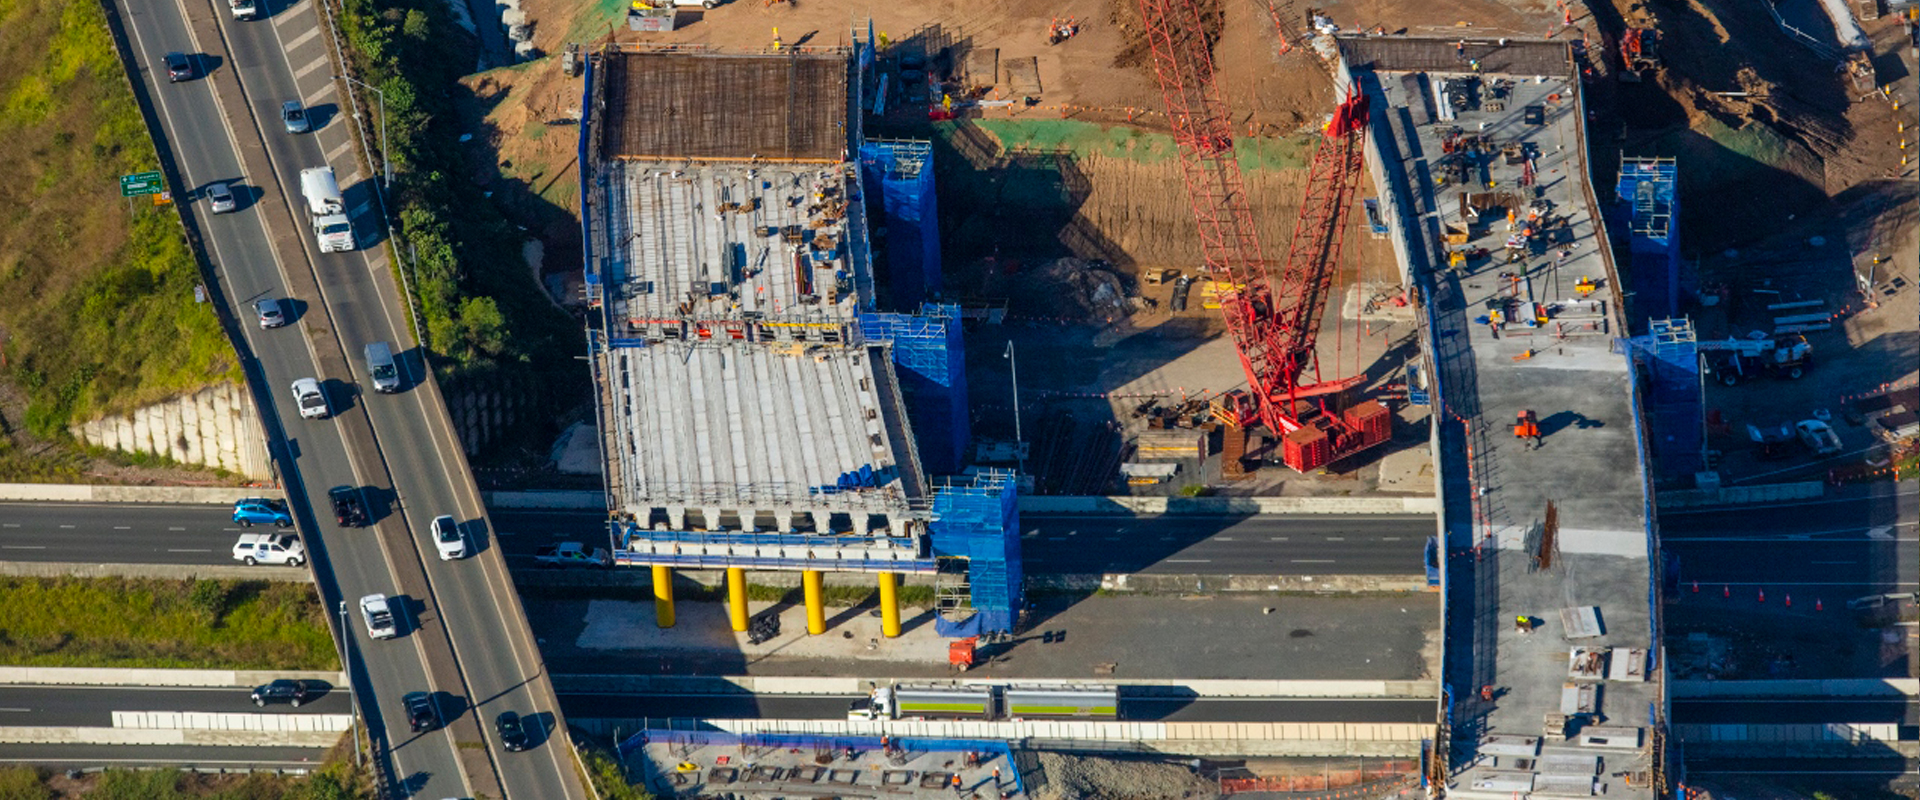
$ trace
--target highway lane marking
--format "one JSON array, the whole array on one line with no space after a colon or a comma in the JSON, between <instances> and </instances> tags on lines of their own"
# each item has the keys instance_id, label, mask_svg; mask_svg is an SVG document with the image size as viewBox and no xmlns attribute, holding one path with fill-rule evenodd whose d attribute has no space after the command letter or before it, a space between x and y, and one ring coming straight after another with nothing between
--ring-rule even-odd
<instances>
[{"instance_id":1,"label":"highway lane marking","mask_svg":"<svg viewBox=\"0 0 1920 800\"><path fill-rule=\"evenodd\" d=\"M185 531L187 528L180 526L169 526L168 530L173 531Z\"/></svg>"},{"instance_id":2,"label":"highway lane marking","mask_svg":"<svg viewBox=\"0 0 1920 800\"><path fill-rule=\"evenodd\" d=\"M321 31L317 25L309 28L306 32L294 37L292 40L284 42L283 46L288 52L319 36Z\"/></svg>"},{"instance_id":3,"label":"highway lane marking","mask_svg":"<svg viewBox=\"0 0 1920 800\"><path fill-rule=\"evenodd\" d=\"M113 526L113 529L118 530L130 530L132 526Z\"/></svg>"},{"instance_id":4,"label":"highway lane marking","mask_svg":"<svg viewBox=\"0 0 1920 800\"><path fill-rule=\"evenodd\" d=\"M328 65L328 60L324 55L301 67L294 70L294 76L297 83L300 79L324 66Z\"/></svg>"},{"instance_id":5,"label":"highway lane marking","mask_svg":"<svg viewBox=\"0 0 1920 800\"><path fill-rule=\"evenodd\" d=\"M1310 563L1337 563L1332 559L1294 559L1290 562L1303 564Z\"/></svg>"},{"instance_id":6,"label":"highway lane marking","mask_svg":"<svg viewBox=\"0 0 1920 800\"><path fill-rule=\"evenodd\" d=\"M1232 537L1226 537L1222 536L1220 537L1215 537L1216 541L1230 542L1236 540Z\"/></svg>"},{"instance_id":7,"label":"highway lane marking","mask_svg":"<svg viewBox=\"0 0 1920 800\"><path fill-rule=\"evenodd\" d=\"M214 552L210 549L168 549L167 552L174 553L207 553Z\"/></svg>"},{"instance_id":8,"label":"highway lane marking","mask_svg":"<svg viewBox=\"0 0 1920 800\"><path fill-rule=\"evenodd\" d=\"M1380 541L1401 541L1401 537L1383 537Z\"/></svg>"},{"instance_id":9,"label":"highway lane marking","mask_svg":"<svg viewBox=\"0 0 1920 800\"><path fill-rule=\"evenodd\" d=\"M300 21L298 12L304 4L304 0L292 4L281 14L275 17L274 22L276 31L289 23Z\"/></svg>"},{"instance_id":10,"label":"highway lane marking","mask_svg":"<svg viewBox=\"0 0 1920 800\"><path fill-rule=\"evenodd\" d=\"M1275 542L1289 541L1289 537L1270 537L1269 540Z\"/></svg>"},{"instance_id":11,"label":"highway lane marking","mask_svg":"<svg viewBox=\"0 0 1920 800\"><path fill-rule=\"evenodd\" d=\"M1168 559L1163 562L1166 563L1211 563L1211 559Z\"/></svg>"},{"instance_id":12,"label":"highway lane marking","mask_svg":"<svg viewBox=\"0 0 1920 800\"><path fill-rule=\"evenodd\" d=\"M47 549L46 546L30 545L0 545L0 549L15 550L42 550Z\"/></svg>"},{"instance_id":13,"label":"highway lane marking","mask_svg":"<svg viewBox=\"0 0 1920 800\"><path fill-rule=\"evenodd\" d=\"M351 150L353 143L351 138L343 141L337 146L327 151L324 157L325 161L330 164L341 159L343 155ZM340 185L349 185L351 181L340 181Z\"/></svg>"},{"instance_id":14,"label":"highway lane marking","mask_svg":"<svg viewBox=\"0 0 1920 800\"><path fill-rule=\"evenodd\" d=\"M328 83L319 90L303 98L304 104L310 108L317 105L323 100L329 99L334 93L334 84Z\"/></svg>"},{"instance_id":15,"label":"highway lane marking","mask_svg":"<svg viewBox=\"0 0 1920 800\"><path fill-rule=\"evenodd\" d=\"M72 524L62 524L57 527L64 529L74 529L76 526Z\"/></svg>"},{"instance_id":16,"label":"highway lane marking","mask_svg":"<svg viewBox=\"0 0 1920 800\"><path fill-rule=\"evenodd\" d=\"M1330 536L1326 537L1326 541L1345 541L1345 537L1338 537Z\"/></svg>"},{"instance_id":17,"label":"highway lane marking","mask_svg":"<svg viewBox=\"0 0 1920 800\"><path fill-rule=\"evenodd\" d=\"M22 526L17 523L5 523L3 527L10 528L18 528Z\"/></svg>"}]
</instances>

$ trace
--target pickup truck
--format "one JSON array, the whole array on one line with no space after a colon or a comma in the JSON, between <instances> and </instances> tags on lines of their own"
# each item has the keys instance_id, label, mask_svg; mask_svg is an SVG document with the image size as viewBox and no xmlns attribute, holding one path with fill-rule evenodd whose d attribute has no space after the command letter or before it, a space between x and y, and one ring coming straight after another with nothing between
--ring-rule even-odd
<instances>
[{"instance_id":1,"label":"pickup truck","mask_svg":"<svg viewBox=\"0 0 1920 800\"><path fill-rule=\"evenodd\" d=\"M578 542L563 542L556 545L540 547L535 553L535 561L543 565L564 567L575 566L590 566L605 567L611 565L611 559L605 548L595 548L589 553L583 544Z\"/></svg>"},{"instance_id":2,"label":"pickup truck","mask_svg":"<svg viewBox=\"0 0 1920 800\"><path fill-rule=\"evenodd\" d=\"M233 548L233 558L250 566L263 563L298 567L304 563L304 546L297 536L280 533L242 534Z\"/></svg>"}]
</instances>

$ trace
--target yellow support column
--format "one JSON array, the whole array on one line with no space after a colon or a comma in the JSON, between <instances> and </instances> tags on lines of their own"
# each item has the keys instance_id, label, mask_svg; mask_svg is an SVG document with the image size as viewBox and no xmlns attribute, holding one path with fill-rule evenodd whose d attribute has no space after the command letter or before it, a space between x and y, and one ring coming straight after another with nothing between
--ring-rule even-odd
<instances>
[{"instance_id":1,"label":"yellow support column","mask_svg":"<svg viewBox=\"0 0 1920 800\"><path fill-rule=\"evenodd\" d=\"M748 628L747 586L743 568L729 567L726 571L726 579L729 601L729 612L732 629L736 632L745 632Z\"/></svg>"},{"instance_id":2,"label":"yellow support column","mask_svg":"<svg viewBox=\"0 0 1920 800\"><path fill-rule=\"evenodd\" d=\"M655 603L657 626L663 629L673 628L676 620L672 584L672 568L665 565L652 565L652 579Z\"/></svg>"},{"instance_id":3,"label":"yellow support column","mask_svg":"<svg viewBox=\"0 0 1920 800\"><path fill-rule=\"evenodd\" d=\"M804 570L803 576L804 595L807 619L807 630L810 635L819 635L824 633L826 629L822 584L822 573L816 570Z\"/></svg>"},{"instance_id":4,"label":"yellow support column","mask_svg":"<svg viewBox=\"0 0 1920 800\"><path fill-rule=\"evenodd\" d=\"M897 638L901 633L901 627L895 573L883 571L878 573L879 599L883 636L887 638Z\"/></svg>"}]
</instances>

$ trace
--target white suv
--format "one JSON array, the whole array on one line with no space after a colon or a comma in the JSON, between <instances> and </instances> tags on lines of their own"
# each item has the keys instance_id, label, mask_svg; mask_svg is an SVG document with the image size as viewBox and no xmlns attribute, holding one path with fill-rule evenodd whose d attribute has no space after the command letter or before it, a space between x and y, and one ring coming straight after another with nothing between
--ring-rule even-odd
<instances>
[{"instance_id":1,"label":"white suv","mask_svg":"<svg viewBox=\"0 0 1920 800\"><path fill-rule=\"evenodd\" d=\"M441 560L452 560L466 557L468 553L468 545L467 538L452 516L443 515L433 519L431 524L432 534Z\"/></svg>"}]
</instances>

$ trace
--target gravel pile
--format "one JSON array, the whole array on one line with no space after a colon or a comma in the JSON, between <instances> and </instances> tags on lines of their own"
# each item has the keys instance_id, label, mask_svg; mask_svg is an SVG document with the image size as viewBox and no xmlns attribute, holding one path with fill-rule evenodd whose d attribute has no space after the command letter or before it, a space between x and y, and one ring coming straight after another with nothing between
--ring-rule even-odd
<instances>
[{"instance_id":1,"label":"gravel pile","mask_svg":"<svg viewBox=\"0 0 1920 800\"><path fill-rule=\"evenodd\" d=\"M1040 752L1037 759L1045 782L1033 794L1034 800L1212 800L1221 797L1217 784L1196 776L1186 766L1150 761L1137 761Z\"/></svg>"}]
</instances>

